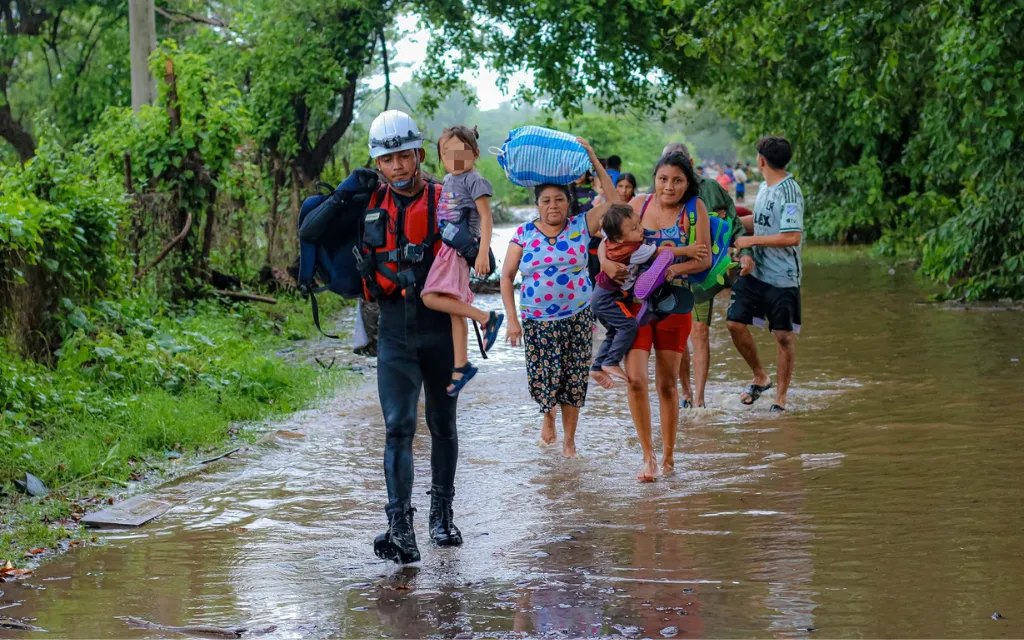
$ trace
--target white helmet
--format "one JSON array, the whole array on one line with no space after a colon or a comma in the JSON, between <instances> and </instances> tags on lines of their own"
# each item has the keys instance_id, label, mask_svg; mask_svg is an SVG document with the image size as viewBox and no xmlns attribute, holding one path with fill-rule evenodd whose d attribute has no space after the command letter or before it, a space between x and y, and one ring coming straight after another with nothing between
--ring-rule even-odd
<instances>
[{"instance_id":1,"label":"white helmet","mask_svg":"<svg viewBox=\"0 0 1024 640\"><path fill-rule=\"evenodd\" d=\"M404 150L415 149L421 149L423 138L416 124L408 114L398 110L388 110L377 116L372 123L369 130L369 147L370 157L374 158Z\"/></svg>"}]
</instances>

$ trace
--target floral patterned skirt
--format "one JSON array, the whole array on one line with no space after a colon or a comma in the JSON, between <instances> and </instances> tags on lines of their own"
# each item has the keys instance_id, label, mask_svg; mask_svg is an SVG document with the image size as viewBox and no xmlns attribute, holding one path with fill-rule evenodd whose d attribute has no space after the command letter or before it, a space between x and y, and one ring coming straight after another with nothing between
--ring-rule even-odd
<instances>
[{"instance_id":1,"label":"floral patterned skirt","mask_svg":"<svg viewBox=\"0 0 1024 640\"><path fill-rule=\"evenodd\" d=\"M557 406L563 404L582 408L586 397L590 364L592 359L594 317L589 307L574 315L563 319L544 321L526 319L522 320L526 357L527 375L531 396L538 404L542 413L547 413Z\"/></svg>"}]
</instances>

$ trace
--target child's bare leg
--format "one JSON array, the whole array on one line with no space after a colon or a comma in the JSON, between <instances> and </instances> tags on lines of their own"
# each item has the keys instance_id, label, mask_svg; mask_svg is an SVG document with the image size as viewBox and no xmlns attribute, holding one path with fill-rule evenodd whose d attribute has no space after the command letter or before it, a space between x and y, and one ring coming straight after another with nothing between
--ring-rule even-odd
<instances>
[{"instance_id":1,"label":"child's bare leg","mask_svg":"<svg viewBox=\"0 0 1024 640\"><path fill-rule=\"evenodd\" d=\"M468 355L467 346L468 332L466 318L454 314L450 316L452 324L452 333L454 352L454 360L456 368L464 366L468 363Z\"/></svg>"},{"instance_id":2,"label":"child's bare leg","mask_svg":"<svg viewBox=\"0 0 1024 640\"><path fill-rule=\"evenodd\" d=\"M481 324L486 324L490 317L489 313L478 309L451 296L437 293L425 293L422 297L425 306L433 310L472 319Z\"/></svg>"},{"instance_id":3,"label":"child's bare leg","mask_svg":"<svg viewBox=\"0 0 1024 640\"><path fill-rule=\"evenodd\" d=\"M628 377L625 371L621 366L617 365L602 365L601 369L606 373L612 376L620 379L624 381L628 381Z\"/></svg>"},{"instance_id":4,"label":"child's bare leg","mask_svg":"<svg viewBox=\"0 0 1024 640\"><path fill-rule=\"evenodd\" d=\"M590 373L590 377L596 381L601 387L607 390L614 388L614 383L607 373L604 372L602 369L591 369Z\"/></svg>"}]
</instances>

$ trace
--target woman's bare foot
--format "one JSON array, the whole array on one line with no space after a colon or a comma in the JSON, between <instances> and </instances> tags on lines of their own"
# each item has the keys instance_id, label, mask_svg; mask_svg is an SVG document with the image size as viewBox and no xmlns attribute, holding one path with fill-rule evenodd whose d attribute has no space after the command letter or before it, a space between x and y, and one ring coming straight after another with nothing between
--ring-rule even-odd
<instances>
[{"instance_id":1,"label":"woman's bare foot","mask_svg":"<svg viewBox=\"0 0 1024 640\"><path fill-rule=\"evenodd\" d=\"M565 440L562 447L563 451L563 456L569 458L575 458L577 455L576 447L574 441L575 440Z\"/></svg>"},{"instance_id":2,"label":"woman's bare foot","mask_svg":"<svg viewBox=\"0 0 1024 640\"><path fill-rule=\"evenodd\" d=\"M607 390L614 387L614 383L608 374L601 370L590 370L590 377L594 379L601 387Z\"/></svg>"},{"instance_id":3,"label":"woman's bare foot","mask_svg":"<svg viewBox=\"0 0 1024 640\"><path fill-rule=\"evenodd\" d=\"M656 482L656 461L652 458L648 459L645 459L641 473L637 475L637 479L642 483Z\"/></svg>"},{"instance_id":4,"label":"woman's bare foot","mask_svg":"<svg viewBox=\"0 0 1024 640\"><path fill-rule=\"evenodd\" d=\"M557 432L556 432L553 420L550 422L545 420L542 427L541 438L542 442L547 445L553 445L557 440Z\"/></svg>"},{"instance_id":5,"label":"woman's bare foot","mask_svg":"<svg viewBox=\"0 0 1024 640\"><path fill-rule=\"evenodd\" d=\"M664 458L661 465L662 475L668 475L674 472L674 458Z\"/></svg>"},{"instance_id":6,"label":"woman's bare foot","mask_svg":"<svg viewBox=\"0 0 1024 640\"><path fill-rule=\"evenodd\" d=\"M602 365L602 370L603 372L612 376L618 378L623 381L628 381L628 377L625 371L619 366Z\"/></svg>"}]
</instances>

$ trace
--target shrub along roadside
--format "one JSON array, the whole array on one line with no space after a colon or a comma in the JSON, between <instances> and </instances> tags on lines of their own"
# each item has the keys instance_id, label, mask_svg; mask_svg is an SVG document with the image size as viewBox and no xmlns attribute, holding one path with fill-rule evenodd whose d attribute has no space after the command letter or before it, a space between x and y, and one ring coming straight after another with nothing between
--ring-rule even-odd
<instances>
[{"instance_id":1,"label":"shrub along roadside","mask_svg":"<svg viewBox=\"0 0 1024 640\"><path fill-rule=\"evenodd\" d=\"M144 477L148 471L168 463L168 452L187 454L216 449L235 434L234 425L271 418L300 409L333 390L342 374L280 359L275 351L314 332L304 300L283 297L277 306L226 305L210 300L172 309L146 296L127 300L100 302L85 310L64 301L64 341L52 368L19 357L0 347L0 464L0 483L6 496L0 499L0 558L18 559L30 548L52 546L69 531L46 524L71 517L73 506L68 500L93 495ZM27 472L39 477L51 490L51 496L42 500L18 494L12 484ZM341 300L324 299L329 314L341 309Z\"/></svg>"}]
</instances>

